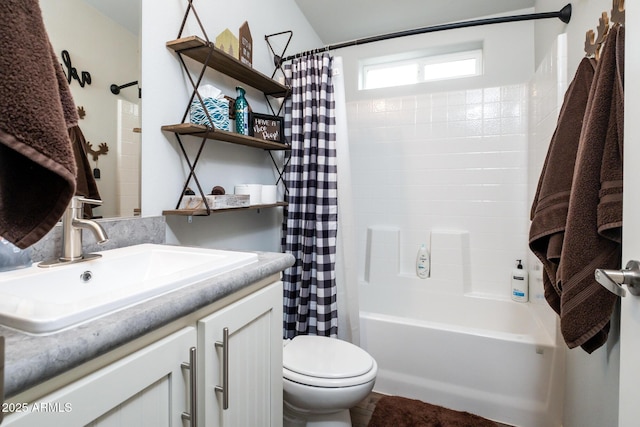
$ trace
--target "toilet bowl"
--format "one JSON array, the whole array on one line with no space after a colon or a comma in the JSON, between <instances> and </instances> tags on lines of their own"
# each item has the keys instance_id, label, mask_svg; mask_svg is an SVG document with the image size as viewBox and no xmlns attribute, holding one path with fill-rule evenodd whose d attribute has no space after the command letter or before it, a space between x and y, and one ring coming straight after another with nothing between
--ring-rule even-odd
<instances>
[{"instance_id":1,"label":"toilet bowl","mask_svg":"<svg viewBox=\"0 0 640 427\"><path fill-rule=\"evenodd\" d=\"M283 357L284 427L351 427L349 410L365 398L373 389L377 372L377 363L369 354L357 346L342 340L319 336L302 335L284 342Z\"/></svg>"}]
</instances>

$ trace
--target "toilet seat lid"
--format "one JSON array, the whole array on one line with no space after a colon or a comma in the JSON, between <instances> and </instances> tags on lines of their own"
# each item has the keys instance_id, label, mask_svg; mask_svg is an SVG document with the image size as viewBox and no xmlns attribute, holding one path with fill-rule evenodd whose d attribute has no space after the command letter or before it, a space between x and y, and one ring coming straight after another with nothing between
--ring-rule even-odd
<instances>
[{"instance_id":1,"label":"toilet seat lid","mask_svg":"<svg viewBox=\"0 0 640 427\"><path fill-rule=\"evenodd\" d=\"M368 353L357 346L348 342L337 339L320 336L301 335L294 338L283 348L283 367L290 371L310 377L330 379L348 378L361 376L371 371L374 365L374 360Z\"/></svg>"}]
</instances>

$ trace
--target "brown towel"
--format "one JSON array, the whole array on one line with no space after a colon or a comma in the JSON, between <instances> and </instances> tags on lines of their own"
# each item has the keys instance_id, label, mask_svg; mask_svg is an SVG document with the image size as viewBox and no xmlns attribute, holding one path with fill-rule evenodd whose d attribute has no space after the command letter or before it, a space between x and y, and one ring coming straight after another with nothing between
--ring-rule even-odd
<instances>
[{"instance_id":1,"label":"brown towel","mask_svg":"<svg viewBox=\"0 0 640 427\"><path fill-rule=\"evenodd\" d=\"M69 134L76 161L77 171L77 176L76 195L87 197L96 200L101 200L98 188L96 183L87 157L86 148L86 140L82 131L79 126L73 126L69 128ZM93 219L92 206L84 203L84 218Z\"/></svg>"},{"instance_id":2,"label":"brown towel","mask_svg":"<svg viewBox=\"0 0 640 427\"><path fill-rule=\"evenodd\" d=\"M591 90L577 155L565 235L558 274L562 291L561 298L561 331L569 348L580 346L589 353L603 345L607 340L610 318L617 298L594 280L595 268L619 269L621 265L622 185L623 100L624 29L616 25L610 31L597 66Z\"/></svg>"},{"instance_id":3,"label":"brown towel","mask_svg":"<svg viewBox=\"0 0 640 427\"><path fill-rule=\"evenodd\" d=\"M590 89L592 84L596 64L593 59L584 58L579 65L575 75L565 94L555 130L551 140L531 209L531 224L529 238L529 247L543 264L543 283L546 300L556 313L561 314L560 298L561 292L557 284L557 271L561 255L576 156Z\"/></svg>"},{"instance_id":4,"label":"brown towel","mask_svg":"<svg viewBox=\"0 0 640 427\"><path fill-rule=\"evenodd\" d=\"M67 128L77 123L77 113L65 77L50 44L44 25L38 0L3 0L0 10L0 103L0 235L21 248L25 248L38 241L57 223L75 192L76 180L76 166Z\"/></svg>"}]
</instances>

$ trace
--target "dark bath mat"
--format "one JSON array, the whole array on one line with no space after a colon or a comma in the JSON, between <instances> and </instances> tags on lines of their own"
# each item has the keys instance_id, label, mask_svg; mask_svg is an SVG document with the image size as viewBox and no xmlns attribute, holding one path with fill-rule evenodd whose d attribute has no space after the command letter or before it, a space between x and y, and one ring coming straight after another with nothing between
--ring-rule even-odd
<instances>
[{"instance_id":1,"label":"dark bath mat","mask_svg":"<svg viewBox=\"0 0 640 427\"><path fill-rule=\"evenodd\" d=\"M377 402L373 413L369 422L368 427L387 427L391 426L398 427L498 427L496 423L479 416L465 412L457 411L416 400L395 396L384 396Z\"/></svg>"}]
</instances>

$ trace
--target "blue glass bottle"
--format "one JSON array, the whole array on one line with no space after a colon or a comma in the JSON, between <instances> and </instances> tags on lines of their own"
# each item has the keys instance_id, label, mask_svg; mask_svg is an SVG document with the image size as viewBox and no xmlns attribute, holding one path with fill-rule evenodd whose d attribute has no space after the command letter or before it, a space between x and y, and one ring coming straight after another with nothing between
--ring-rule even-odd
<instances>
[{"instance_id":1,"label":"blue glass bottle","mask_svg":"<svg viewBox=\"0 0 640 427\"><path fill-rule=\"evenodd\" d=\"M236 133L244 135L249 135L249 119L248 115L249 111L248 103L245 97L245 91L241 86L236 87L237 95L235 102L235 121Z\"/></svg>"}]
</instances>

